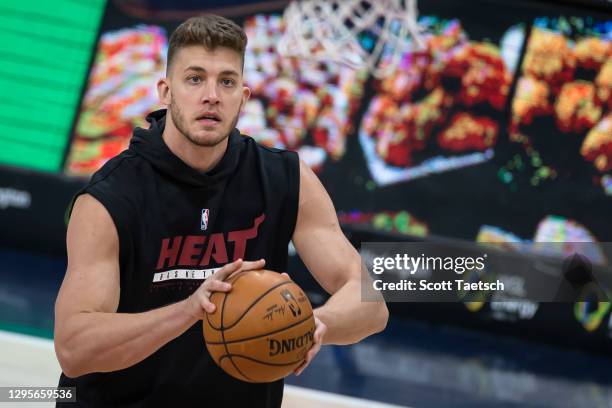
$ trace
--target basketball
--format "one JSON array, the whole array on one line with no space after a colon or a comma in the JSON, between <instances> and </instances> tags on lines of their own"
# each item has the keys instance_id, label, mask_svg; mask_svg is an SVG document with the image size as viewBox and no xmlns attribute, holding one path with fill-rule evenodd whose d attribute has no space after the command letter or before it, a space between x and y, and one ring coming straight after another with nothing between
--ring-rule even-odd
<instances>
[{"instance_id":1,"label":"basketball","mask_svg":"<svg viewBox=\"0 0 612 408\"><path fill-rule=\"evenodd\" d=\"M226 281L232 284L232 289L229 293L215 292L209 298L216 307L214 314L207 314L203 320L203 329L205 344L213 360L228 374L243 381L256 383L276 381L292 373L303 361L313 342L315 323L311 305L301 288L288 278L272 271L260 270L239 273Z\"/></svg>"}]
</instances>

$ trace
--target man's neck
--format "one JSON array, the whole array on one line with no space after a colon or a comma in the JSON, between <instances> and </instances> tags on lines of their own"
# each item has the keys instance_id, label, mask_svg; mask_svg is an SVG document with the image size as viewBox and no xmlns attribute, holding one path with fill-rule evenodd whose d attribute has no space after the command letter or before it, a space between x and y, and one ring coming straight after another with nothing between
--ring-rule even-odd
<instances>
[{"instance_id":1,"label":"man's neck","mask_svg":"<svg viewBox=\"0 0 612 408\"><path fill-rule=\"evenodd\" d=\"M162 134L162 138L172 153L178 157L189 166L201 172L207 172L214 168L221 160L225 153L227 148L229 137L226 138L221 142L214 146L209 147L196 145L178 131L175 126L167 121L166 125Z\"/></svg>"}]
</instances>

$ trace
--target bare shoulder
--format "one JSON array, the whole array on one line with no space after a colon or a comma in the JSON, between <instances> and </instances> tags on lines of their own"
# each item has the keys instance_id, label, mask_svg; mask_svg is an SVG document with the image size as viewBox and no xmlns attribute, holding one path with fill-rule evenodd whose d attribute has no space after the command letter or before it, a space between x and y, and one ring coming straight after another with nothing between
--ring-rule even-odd
<instances>
[{"instance_id":1,"label":"bare shoulder","mask_svg":"<svg viewBox=\"0 0 612 408\"><path fill-rule=\"evenodd\" d=\"M110 226L114 225L111 217L105 206L96 198L89 194L82 194L75 200L70 219L69 226L86 227L94 225L99 227L105 225Z\"/></svg>"},{"instance_id":2,"label":"bare shoulder","mask_svg":"<svg viewBox=\"0 0 612 408\"><path fill-rule=\"evenodd\" d=\"M109 213L99 201L89 194L83 194L76 199L68 226L67 237L68 267L57 299L56 310L60 315L55 317L61 319L64 314L85 311L116 311L118 305L119 289L119 241L117 230Z\"/></svg>"},{"instance_id":3,"label":"bare shoulder","mask_svg":"<svg viewBox=\"0 0 612 408\"><path fill-rule=\"evenodd\" d=\"M299 203L298 220L300 217L320 217L337 219L332 201L318 177L307 164L300 160L300 178Z\"/></svg>"},{"instance_id":4,"label":"bare shoulder","mask_svg":"<svg viewBox=\"0 0 612 408\"><path fill-rule=\"evenodd\" d=\"M118 236L116 227L107 209L95 198L88 194L82 194L75 201L68 226L67 237L68 255L70 261L70 257L79 255L79 249L85 249L89 252L97 252L111 249L116 245L118 249Z\"/></svg>"}]
</instances>

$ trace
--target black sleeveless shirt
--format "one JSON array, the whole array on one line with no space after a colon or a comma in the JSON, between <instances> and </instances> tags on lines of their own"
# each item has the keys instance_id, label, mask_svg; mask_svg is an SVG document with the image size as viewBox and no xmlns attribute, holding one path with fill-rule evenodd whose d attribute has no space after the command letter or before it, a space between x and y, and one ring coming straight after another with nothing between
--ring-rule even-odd
<instances>
[{"instance_id":1,"label":"black sleeveless shirt","mask_svg":"<svg viewBox=\"0 0 612 408\"><path fill-rule=\"evenodd\" d=\"M162 139L166 110L152 112L147 118L151 125L149 129L136 129L129 148L105 164L79 194L88 193L102 203L110 214L118 231L120 248L120 290L119 313L140 313L177 302L189 296L213 270L239 258L247 260L266 259L266 269L286 271L288 245L294 230L297 215L299 188L299 163L296 153L263 147L234 128L229 136L227 150L220 162L210 172L202 173L190 167L171 152ZM77 404L71 403L65 406L143 407L148 406L205 407L280 407L283 393L283 380L265 384L246 383L227 375L212 360L203 344L202 323L198 322L181 335L168 343L146 359L126 369L107 373L94 373L71 379L62 374L59 386L76 386Z\"/></svg>"}]
</instances>

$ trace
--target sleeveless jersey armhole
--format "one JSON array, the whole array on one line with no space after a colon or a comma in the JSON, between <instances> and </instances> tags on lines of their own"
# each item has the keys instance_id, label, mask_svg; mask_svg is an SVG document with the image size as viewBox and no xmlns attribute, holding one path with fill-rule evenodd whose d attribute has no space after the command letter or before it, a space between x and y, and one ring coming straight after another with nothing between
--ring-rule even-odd
<instances>
[{"instance_id":1,"label":"sleeveless jersey armhole","mask_svg":"<svg viewBox=\"0 0 612 408\"><path fill-rule=\"evenodd\" d=\"M285 154L286 159L288 187L288 191L285 204L285 216L282 221L282 230L286 232L287 234L285 242L291 241L295 228L297 219L299 203L300 179L300 168L299 157L296 152L288 151Z\"/></svg>"},{"instance_id":2,"label":"sleeveless jersey armhole","mask_svg":"<svg viewBox=\"0 0 612 408\"><path fill-rule=\"evenodd\" d=\"M93 183L86 186L75 195L72 201L69 212L69 217L72 215L73 207L78 197L84 194L89 194L101 203L110 215L118 235L119 245L119 259L120 265L124 265L126 255L129 253L128 243L130 239L129 217L127 209L125 205L121 204L121 200L111 191L102 187L99 183Z\"/></svg>"}]
</instances>

